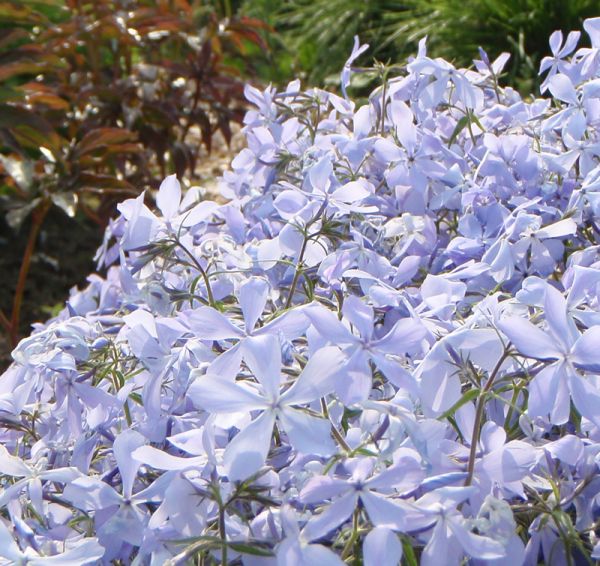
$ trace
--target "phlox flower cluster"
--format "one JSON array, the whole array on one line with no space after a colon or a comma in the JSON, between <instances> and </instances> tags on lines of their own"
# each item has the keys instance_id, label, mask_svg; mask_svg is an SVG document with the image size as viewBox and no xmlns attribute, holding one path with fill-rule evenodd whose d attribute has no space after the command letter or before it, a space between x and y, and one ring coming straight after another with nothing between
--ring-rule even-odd
<instances>
[{"instance_id":1,"label":"phlox flower cluster","mask_svg":"<svg viewBox=\"0 0 600 566\"><path fill-rule=\"evenodd\" d=\"M600 557L600 26L599 17L583 24L592 46L578 49L579 32L550 36L550 56L542 61L544 99L526 99L497 81L508 56L490 62L484 51L469 71L428 56L425 41L404 67L379 68L381 83L366 100L355 101L346 96L355 60L366 48L357 43L342 73L342 96L291 82L284 91L245 89L251 105L244 126L247 143L220 182L224 204L203 200L200 188L183 192L174 175L163 180L153 212L141 197L122 202L97 257L107 276L91 276L86 290L73 291L63 312L25 338L13 352L14 362L0 380L0 564L165 564L322 565L519 565L592 563Z\"/></svg>"}]
</instances>

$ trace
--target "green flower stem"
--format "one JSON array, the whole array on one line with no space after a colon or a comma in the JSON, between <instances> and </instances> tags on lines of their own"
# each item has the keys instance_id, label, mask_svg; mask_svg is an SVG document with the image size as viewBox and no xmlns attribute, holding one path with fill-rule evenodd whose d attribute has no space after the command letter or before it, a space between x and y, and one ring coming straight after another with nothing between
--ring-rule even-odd
<instances>
[{"instance_id":1,"label":"green flower stem","mask_svg":"<svg viewBox=\"0 0 600 566\"><path fill-rule=\"evenodd\" d=\"M174 238L173 241L187 256L192 262L194 266L200 273L204 281L206 287L208 302L213 308L216 308L216 304L214 298L211 287L209 277L205 270L192 253L176 238Z\"/></svg>"},{"instance_id":2,"label":"green flower stem","mask_svg":"<svg viewBox=\"0 0 600 566\"><path fill-rule=\"evenodd\" d=\"M487 382L481 391L478 398L475 418L471 440L470 453L467 468L467 477L464 486L470 486L473 480L476 457L484 411L488 395L493 385L499 371L502 365L508 356L508 350L505 350L493 369Z\"/></svg>"}]
</instances>

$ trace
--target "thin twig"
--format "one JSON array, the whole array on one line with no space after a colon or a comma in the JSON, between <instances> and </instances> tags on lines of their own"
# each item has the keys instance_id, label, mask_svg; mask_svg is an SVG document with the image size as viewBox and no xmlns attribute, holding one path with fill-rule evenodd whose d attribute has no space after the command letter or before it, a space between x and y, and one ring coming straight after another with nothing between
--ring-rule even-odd
<instances>
[{"instance_id":1,"label":"thin twig","mask_svg":"<svg viewBox=\"0 0 600 566\"><path fill-rule=\"evenodd\" d=\"M291 284L289 293L284 308L286 309L290 308L295 291L302 268L304 257L308 241L308 237L306 235L303 241L295 271L293 279Z\"/></svg>"},{"instance_id":2,"label":"thin twig","mask_svg":"<svg viewBox=\"0 0 600 566\"><path fill-rule=\"evenodd\" d=\"M13 305L11 314L9 334L11 344L14 349L18 342L20 315L25 288L30 267L38 236L50 206L49 202L44 201L33 213L30 230L20 269L16 288L13 300Z\"/></svg>"},{"instance_id":3,"label":"thin twig","mask_svg":"<svg viewBox=\"0 0 600 566\"><path fill-rule=\"evenodd\" d=\"M342 435L334 424L330 420L329 413L325 399L321 397L321 406L324 417L330 422L331 431L335 439L342 448L348 453L352 452L351 447L347 443Z\"/></svg>"},{"instance_id":4,"label":"thin twig","mask_svg":"<svg viewBox=\"0 0 600 566\"><path fill-rule=\"evenodd\" d=\"M175 237L172 241L189 257L193 264L200 273L204 281L206 287L208 300L209 303L212 307L216 307L216 305L210 284L209 277L205 270L194 255Z\"/></svg>"},{"instance_id":5,"label":"thin twig","mask_svg":"<svg viewBox=\"0 0 600 566\"><path fill-rule=\"evenodd\" d=\"M0 308L0 324L4 327L7 332L10 332L11 328L11 325L9 320L2 310Z\"/></svg>"},{"instance_id":6,"label":"thin twig","mask_svg":"<svg viewBox=\"0 0 600 566\"><path fill-rule=\"evenodd\" d=\"M508 350L505 350L492 371L486 384L479 395L477 405L471 441L470 451L467 469L467 477L464 485L467 486L471 485L474 474L475 463L481 427L482 420L488 393L491 389L502 365L508 356Z\"/></svg>"}]
</instances>

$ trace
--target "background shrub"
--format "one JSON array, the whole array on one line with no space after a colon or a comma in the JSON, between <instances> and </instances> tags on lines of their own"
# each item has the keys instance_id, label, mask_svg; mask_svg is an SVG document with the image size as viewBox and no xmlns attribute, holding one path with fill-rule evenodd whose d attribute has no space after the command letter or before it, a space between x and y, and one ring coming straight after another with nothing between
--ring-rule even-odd
<instances>
[{"instance_id":1,"label":"background shrub","mask_svg":"<svg viewBox=\"0 0 600 566\"><path fill-rule=\"evenodd\" d=\"M13 347L20 332L20 313L30 262L50 208L57 207L73 218L79 210L102 228L114 213L114 204L124 197L158 185L158 181L172 170L189 183L195 179L199 157L211 151L216 133L229 145L233 123L240 123L245 109L242 77L247 77L251 68L245 64L246 47L252 43L264 47L259 31L266 26L260 21L234 15L216 3L182 0L177 2L140 0L49 0L42 2L0 2L0 21L3 31L0 47L0 204L10 227L16 230L29 217L18 252L24 260L3 291L0 306L4 313L0 319ZM4 246L16 239L5 230ZM99 230L93 245L99 244ZM89 258L89 246L82 250ZM67 291L59 285L61 295Z\"/></svg>"},{"instance_id":2,"label":"background shrub","mask_svg":"<svg viewBox=\"0 0 600 566\"><path fill-rule=\"evenodd\" d=\"M273 38L272 43L278 54L285 50L292 55L287 57L295 73L302 73L310 84L333 83L357 33L362 41L371 45L371 56L386 63L397 63L416 52L418 41L427 34L429 52L461 66L470 66L478 47L483 46L493 59L506 50L512 56L503 80L526 94L534 92L539 85L537 72L541 58L548 53L547 39L554 30L566 32L580 28L585 18L600 15L600 8L596 0L384 0L364 1L356 0L248 0L243 6L244 10L271 23L281 39Z\"/></svg>"}]
</instances>

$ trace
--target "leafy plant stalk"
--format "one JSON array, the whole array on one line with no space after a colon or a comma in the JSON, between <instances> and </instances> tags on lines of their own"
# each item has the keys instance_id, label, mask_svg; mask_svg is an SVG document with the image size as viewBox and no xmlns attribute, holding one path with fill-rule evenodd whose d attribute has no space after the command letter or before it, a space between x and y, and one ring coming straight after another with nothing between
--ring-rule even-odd
<instances>
[{"instance_id":1,"label":"leafy plant stalk","mask_svg":"<svg viewBox=\"0 0 600 566\"><path fill-rule=\"evenodd\" d=\"M471 485L474 475L475 463L484 410L487 400L487 396L492 387L502 365L508 356L508 350L505 350L493 369L488 380L480 393L478 398L475 417L471 439L471 443L468 463L467 468L467 477L465 480L465 486Z\"/></svg>"}]
</instances>

